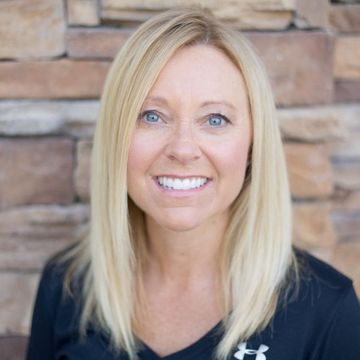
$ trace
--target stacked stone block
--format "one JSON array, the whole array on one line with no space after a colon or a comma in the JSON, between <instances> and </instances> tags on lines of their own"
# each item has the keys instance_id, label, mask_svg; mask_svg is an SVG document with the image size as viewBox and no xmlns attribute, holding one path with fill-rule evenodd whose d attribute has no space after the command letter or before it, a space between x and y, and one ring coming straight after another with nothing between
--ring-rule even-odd
<instances>
[{"instance_id":1,"label":"stacked stone block","mask_svg":"<svg viewBox=\"0 0 360 360\"><path fill-rule=\"evenodd\" d=\"M0 286L0 352L3 360L23 359L34 297L41 269L47 257L78 239L89 221L89 160L103 82L112 59L136 27L155 13L179 5L183 1L107 0L2 0L0 4ZM360 23L360 1L296 0L277 0L199 1L191 0L188 4L200 3L210 8L216 15L245 33L262 58L269 73L277 104L280 125L283 137L294 204L294 237L296 243L332 264L352 278L360 297Z\"/></svg>"}]
</instances>

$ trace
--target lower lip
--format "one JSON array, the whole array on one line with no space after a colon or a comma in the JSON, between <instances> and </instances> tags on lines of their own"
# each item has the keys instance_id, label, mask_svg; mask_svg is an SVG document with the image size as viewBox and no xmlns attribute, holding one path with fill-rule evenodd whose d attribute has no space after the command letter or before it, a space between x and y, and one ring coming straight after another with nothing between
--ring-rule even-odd
<instances>
[{"instance_id":1,"label":"lower lip","mask_svg":"<svg viewBox=\"0 0 360 360\"><path fill-rule=\"evenodd\" d=\"M212 181L209 178L208 180L205 184L198 188L188 189L189 190L179 189L174 189L162 187L158 182L157 178L153 178L154 181L158 189L162 192L171 196L178 197L183 197L190 196L190 195L198 193L204 190L209 186Z\"/></svg>"}]
</instances>

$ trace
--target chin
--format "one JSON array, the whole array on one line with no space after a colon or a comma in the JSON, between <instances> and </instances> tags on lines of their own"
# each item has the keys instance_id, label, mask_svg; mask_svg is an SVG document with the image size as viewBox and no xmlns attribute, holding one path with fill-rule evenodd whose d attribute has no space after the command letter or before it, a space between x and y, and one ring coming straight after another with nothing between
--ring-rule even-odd
<instances>
[{"instance_id":1,"label":"chin","mask_svg":"<svg viewBox=\"0 0 360 360\"><path fill-rule=\"evenodd\" d=\"M168 230L179 232L184 232L192 230L200 226L201 224L200 218L197 222L195 218L182 218L176 217L178 218L174 218L170 217L172 218L162 218L158 223L160 226Z\"/></svg>"},{"instance_id":2,"label":"chin","mask_svg":"<svg viewBox=\"0 0 360 360\"><path fill-rule=\"evenodd\" d=\"M198 225L180 224L167 224L162 226L168 230L170 230L176 232L185 232L190 231L198 227Z\"/></svg>"}]
</instances>

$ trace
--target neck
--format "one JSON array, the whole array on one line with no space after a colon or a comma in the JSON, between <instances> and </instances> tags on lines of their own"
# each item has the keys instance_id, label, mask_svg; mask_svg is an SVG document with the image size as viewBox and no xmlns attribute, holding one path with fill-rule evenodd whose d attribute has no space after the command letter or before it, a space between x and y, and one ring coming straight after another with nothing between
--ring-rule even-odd
<instances>
[{"instance_id":1,"label":"neck","mask_svg":"<svg viewBox=\"0 0 360 360\"><path fill-rule=\"evenodd\" d=\"M146 225L149 256L149 261L145 267L145 277L159 280L163 284L171 284L181 286L187 286L207 279L210 281L217 281L219 277L219 264L220 248L224 235L228 220L227 214L196 228L185 231L174 231L167 229L161 227L149 217L146 218Z\"/></svg>"}]
</instances>

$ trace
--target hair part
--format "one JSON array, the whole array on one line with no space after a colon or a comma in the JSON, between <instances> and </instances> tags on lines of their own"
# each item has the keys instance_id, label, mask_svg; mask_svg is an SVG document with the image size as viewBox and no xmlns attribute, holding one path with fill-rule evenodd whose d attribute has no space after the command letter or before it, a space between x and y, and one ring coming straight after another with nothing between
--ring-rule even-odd
<instances>
[{"instance_id":1,"label":"hair part","mask_svg":"<svg viewBox=\"0 0 360 360\"><path fill-rule=\"evenodd\" d=\"M208 11L200 8L168 10L152 18L140 26L124 45L114 60L107 76L101 100L100 112L95 132L91 165L91 216L89 232L67 258L73 259L65 280L67 287L73 277L82 273L84 280L82 291L84 303L81 316L81 334L85 334L90 320L109 336L113 349L126 352L132 360L137 358L138 344L133 329L146 310L146 303L141 295L141 268L143 259L147 256L144 214L127 196L127 165L130 142L142 104L161 71L176 51L186 46L207 45L221 49L237 67L243 76L247 90L253 129L253 138L245 180L241 191L231 207L231 219L223 241L221 263L221 270L223 289L224 333L216 351L216 359L225 360L237 344L264 328L271 320L279 303L280 292L287 286L287 275L290 269L296 269L296 262L292 250L291 200L282 145L271 88L263 66L255 52L243 36L218 20Z\"/></svg>"}]
</instances>

